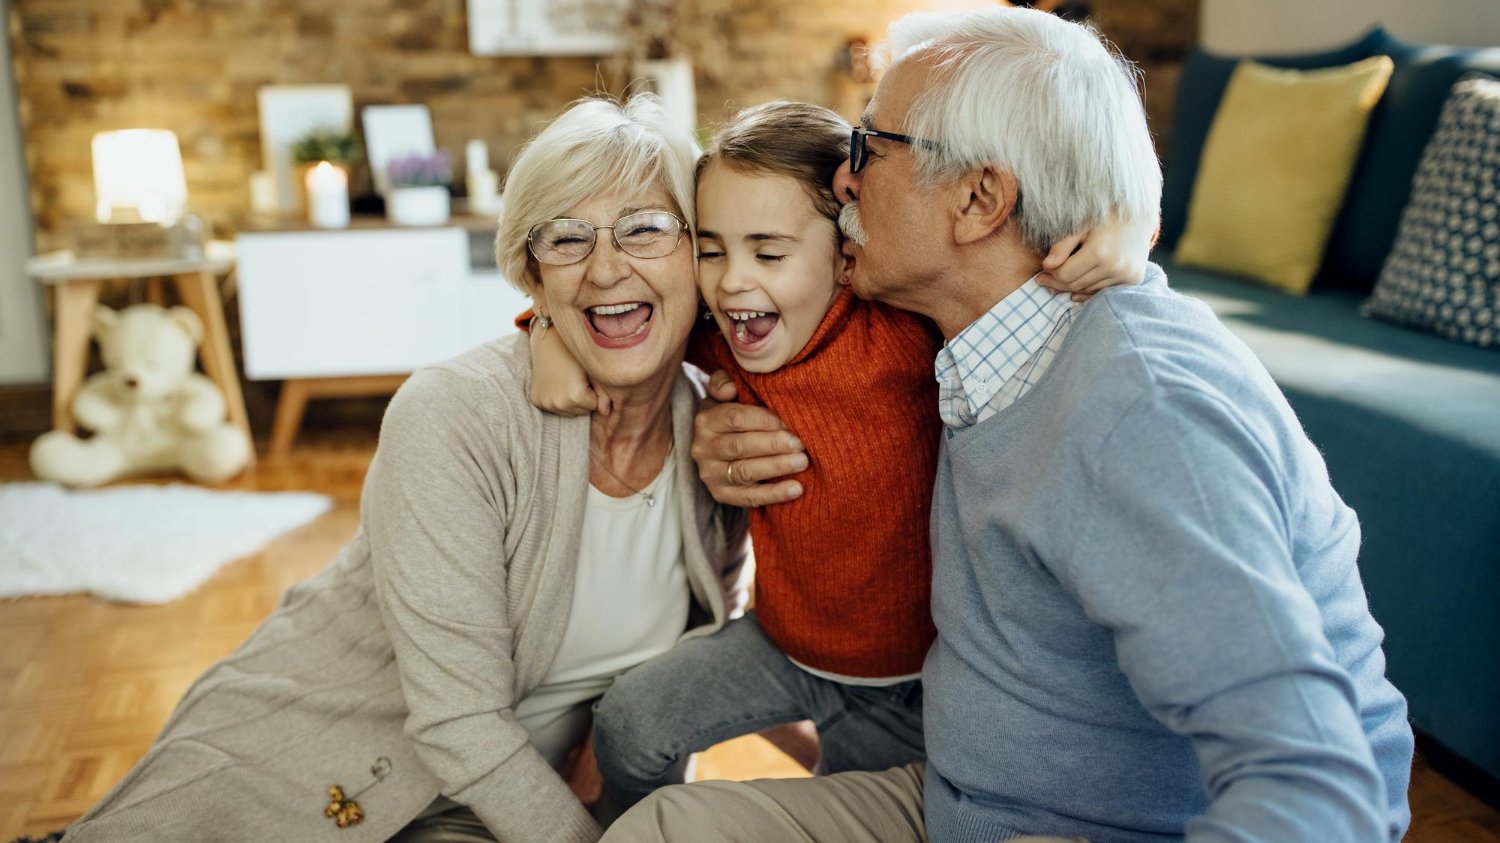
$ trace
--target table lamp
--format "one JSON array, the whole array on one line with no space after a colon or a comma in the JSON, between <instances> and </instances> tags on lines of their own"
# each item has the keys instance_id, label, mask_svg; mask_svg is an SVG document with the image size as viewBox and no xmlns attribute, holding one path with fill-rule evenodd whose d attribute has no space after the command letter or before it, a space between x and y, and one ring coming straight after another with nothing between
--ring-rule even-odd
<instances>
[{"instance_id":1,"label":"table lamp","mask_svg":"<svg viewBox=\"0 0 1500 843\"><path fill-rule=\"evenodd\" d=\"M166 225L174 223L183 215L187 194L183 165L177 138L172 131L155 129L130 129L98 133L93 138L92 144L97 220L101 223L125 223L150 222Z\"/></svg>"}]
</instances>

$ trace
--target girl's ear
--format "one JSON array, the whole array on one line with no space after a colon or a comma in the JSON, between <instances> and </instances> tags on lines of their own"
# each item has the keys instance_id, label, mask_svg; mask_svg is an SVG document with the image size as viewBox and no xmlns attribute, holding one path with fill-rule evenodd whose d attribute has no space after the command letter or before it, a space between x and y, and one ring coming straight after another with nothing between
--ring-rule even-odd
<instances>
[{"instance_id":1,"label":"girl's ear","mask_svg":"<svg viewBox=\"0 0 1500 843\"><path fill-rule=\"evenodd\" d=\"M838 286L849 286L852 282L852 274L855 262L855 256L849 248L847 238L840 238L839 252L836 260L835 269Z\"/></svg>"}]
</instances>

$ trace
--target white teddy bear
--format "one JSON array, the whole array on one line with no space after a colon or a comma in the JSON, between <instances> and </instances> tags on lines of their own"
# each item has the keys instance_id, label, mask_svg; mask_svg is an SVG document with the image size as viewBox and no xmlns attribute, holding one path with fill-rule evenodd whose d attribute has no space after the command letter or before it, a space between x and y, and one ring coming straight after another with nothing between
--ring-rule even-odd
<instances>
[{"instance_id":1,"label":"white teddy bear","mask_svg":"<svg viewBox=\"0 0 1500 843\"><path fill-rule=\"evenodd\" d=\"M218 482L235 476L252 460L252 445L241 431L225 421L226 403L215 383L195 371L196 350L204 334L199 317L186 307L165 308L143 303L118 312L102 305L95 310L92 327L101 349L105 370L87 379L72 402L75 421L95 434L86 440L62 431L51 431L36 439L29 454L32 468L37 477L73 486L96 486L124 476L180 470L199 482Z\"/></svg>"}]
</instances>

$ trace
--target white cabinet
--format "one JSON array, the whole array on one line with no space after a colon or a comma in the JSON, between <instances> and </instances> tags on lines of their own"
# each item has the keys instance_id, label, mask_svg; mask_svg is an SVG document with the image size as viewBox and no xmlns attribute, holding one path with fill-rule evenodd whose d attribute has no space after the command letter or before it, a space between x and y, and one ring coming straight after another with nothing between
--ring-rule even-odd
<instances>
[{"instance_id":1,"label":"white cabinet","mask_svg":"<svg viewBox=\"0 0 1500 843\"><path fill-rule=\"evenodd\" d=\"M295 225L242 232L237 236L239 307L246 376L253 380L285 380L271 437L271 453L282 453L291 448L307 399L391 393L410 372L514 331L514 318L531 303L495 271L492 254L494 221L472 218L443 228L396 228L379 220L359 219L347 230L317 230Z\"/></svg>"},{"instance_id":2,"label":"white cabinet","mask_svg":"<svg viewBox=\"0 0 1500 843\"><path fill-rule=\"evenodd\" d=\"M444 359L513 330L513 318L530 303L494 271L470 268L470 231L460 227L405 229L383 227L329 231L270 231L242 233L237 240L240 313L246 376L252 379L293 379L402 374ZM473 236L493 236L477 230Z\"/></svg>"},{"instance_id":3,"label":"white cabinet","mask_svg":"<svg viewBox=\"0 0 1500 843\"><path fill-rule=\"evenodd\" d=\"M532 300L521 293L496 271L491 269L487 271L472 271L466 284L462 317L463 347L470 348L482 344L496 337L517 332L514 325L517 315L532 307Z\"/></svg>"}]
</instances>

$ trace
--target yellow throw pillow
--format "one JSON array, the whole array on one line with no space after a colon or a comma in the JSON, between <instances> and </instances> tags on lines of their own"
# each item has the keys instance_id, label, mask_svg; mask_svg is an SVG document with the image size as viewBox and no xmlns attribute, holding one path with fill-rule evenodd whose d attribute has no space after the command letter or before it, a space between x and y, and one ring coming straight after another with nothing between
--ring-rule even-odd
<instances>
[{"instance_id":1,"label":"yellow throw pillow","mask_svg":"<svg viewBox=\"0 0 1500 843\"><path fill-rule=\"evenodd\" d=\"M1318 269L1362 144L1370 113L1384 91L1394 67L1390 57L1378 56L1342 67L1304 71L1273 68L1248 61L1241 62L1234 71L1207 138L1190 205L1187 225L1176 252L1176 262L1248 276L1297 295L1305 294Z\"/></svg>"}]
</instances>

